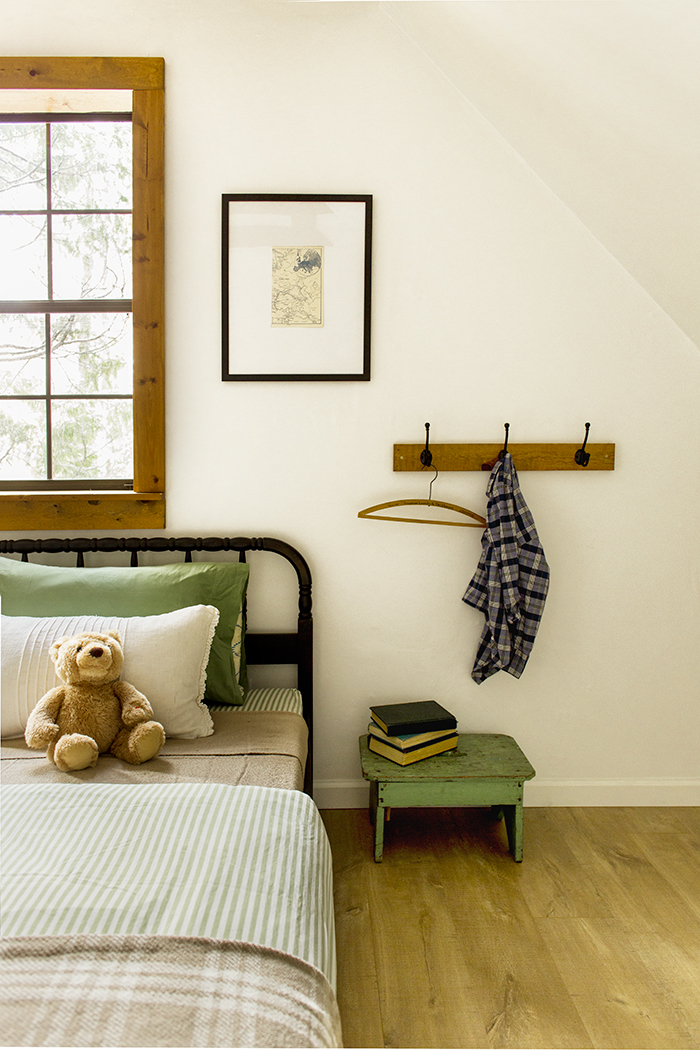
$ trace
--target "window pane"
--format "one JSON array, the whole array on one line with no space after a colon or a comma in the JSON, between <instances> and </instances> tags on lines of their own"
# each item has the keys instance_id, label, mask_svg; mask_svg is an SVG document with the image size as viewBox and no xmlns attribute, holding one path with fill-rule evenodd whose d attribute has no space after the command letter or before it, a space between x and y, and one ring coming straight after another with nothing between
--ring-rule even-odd
<instances>
[{"instance_id":1,"label":"window pane","mask_svg":"<svg viewBox=\"0 0 700 1050\"><path fill-rule=\"evenodd\" d=\"M20 395L25 394L44 394L46 390L45 349L45 318L43 314L0 314L0 394Z\"/></svg>"},{"instance_id":2,"label":"window pane","mask_svg":"<svg viewBox=\"0 0 700 1050\"><path fill-rule=\"evenodd\" d=\"M46 207L46 126L42 124L4 124L0 125L0 210L31 209L42 209Z\"/></svg>"},{"instance_id":3,"label":"window pane","mask_svg":"<svg viewBox=\"0 0 700 1050\"><path fill-rule=\"evenodd\" d=\"M0 215L0 300L46 299L47 295L47 264L46 219L40 216Z\"/></svg>"},{"instance_id":4,"label":"window pane","mask_svg":"<svg viewBox=\"0 0 700 1050\"><path fill-rule=\"evenodd\" d=\"M53 430L53 474L56 479L81 479L118 478L127 479L133 477L132 433L133 429L132 401L94 400L76 401L54 401L52 410Z\"/></svg>"},{"instance_id":5,"label":"window pane","mask_svg":"<svg viewBox=\"0 0 700 1050\"><path fill-rule=\"evenodd\" d=\"M53 290L55 299L71 299L106 298L131 299L131 237L132 223L130 215L55 215L53 221Z\"/></svg>"},{"instance_id":6,"label":"window pane","mask_svg":"<svg viewBox=\"0 0 700 1050\"><path fill-rule=\"evenodd\" d=\"M52 207L58 209L130 209L132 205L132 127L130 122L98 122L92 123L72 122L51 124L52 160Z\"/></svg>"},{"instance_id":7,"label":"window pane","mask_svg":"<svg viewBox=\"0 0 700 1050\"><path fill-rule=\"evenodd\" d=\"M131 394L133 389L132 340L131 314L90 314L70 315L53 315L51 325L52 374L52 393L59 394L115 393Z\"/></svg>"},{"instance_id":8,"label":"window pane","mask_svg":"<svg viewBox=\"0 0 700 1050\"><path fill-rule=\"evenodd\" d=\"M46 477L46 441L45 402L6 402L0 402L0 480L8 481L17 480L40 479Z\"/></svg>"}]
</instances>

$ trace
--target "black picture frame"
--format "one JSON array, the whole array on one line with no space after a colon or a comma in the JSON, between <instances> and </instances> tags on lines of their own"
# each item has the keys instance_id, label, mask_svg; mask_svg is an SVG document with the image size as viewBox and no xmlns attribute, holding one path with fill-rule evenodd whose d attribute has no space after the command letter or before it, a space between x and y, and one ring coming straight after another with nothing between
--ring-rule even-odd
<instances>
[{"instance_id":1,"label":"black picture frame","mask_svg":"<svg viewBox=\"0 0 700 1050\"><path fill-rule=\"evenodd\" d=\"M372 194L249 194L222 194L222 381L366 381L370 380L371 322Z\"/></svg>"}]
</instances>

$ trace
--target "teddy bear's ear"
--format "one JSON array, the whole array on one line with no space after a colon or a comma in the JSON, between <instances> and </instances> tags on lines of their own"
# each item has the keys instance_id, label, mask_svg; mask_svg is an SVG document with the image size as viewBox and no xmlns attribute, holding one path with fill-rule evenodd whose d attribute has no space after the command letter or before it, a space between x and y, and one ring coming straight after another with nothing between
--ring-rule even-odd
<instances>
[{"instance_id":1,"label":"teddy bear's ear","mask_svg":"<svg viewBox=\"0 0 700 1050\"><path fill-rule=\"evenodd\" d=\"M63 638L55 641L50 647L49 652L50 657L55 663L58 657L59 652L63 644L68 638Z\"/></svg>"},{"instance_id":2,"label":"teddy bear's ear","mask_svg":"<svg viewBox=\"0 0 700 1050\"><path fill-rule=\"evenodd\" d=\"M121 637L118 631L114 630L107 631L108 636L113 638L121 645L122 641Z\"/></svg>"}]
</instances>

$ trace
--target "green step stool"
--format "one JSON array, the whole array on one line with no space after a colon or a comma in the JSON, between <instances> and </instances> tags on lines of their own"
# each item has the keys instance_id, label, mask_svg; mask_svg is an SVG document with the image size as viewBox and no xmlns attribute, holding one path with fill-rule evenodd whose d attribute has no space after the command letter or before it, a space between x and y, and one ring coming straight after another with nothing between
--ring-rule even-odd
<instances>
[{"instance_id":1,"label":"green step stool","mask_svg":"<svg viewBox=\"0 0 700 1050\"><path fill-rule=\"evenodd\" d=\"M360 737L359 743L363 777L370 782L370 818L374 826L375 862L381 862L383 851L385 812L392 807L448 807L491 806L495 813L505 817L509 848L516 862L521 862L523 855L523 783L535 777L535 771L513 738L502 734L467 734L459 734L457 750L421 760L404 767L370 751L367 735Z\"/></svg>"}]
</instances>

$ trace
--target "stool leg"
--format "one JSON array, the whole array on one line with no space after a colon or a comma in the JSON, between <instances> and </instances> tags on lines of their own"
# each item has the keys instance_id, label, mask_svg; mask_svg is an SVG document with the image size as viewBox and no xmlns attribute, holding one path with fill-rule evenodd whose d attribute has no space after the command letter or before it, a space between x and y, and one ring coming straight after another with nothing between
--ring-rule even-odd
<instances>
[{"instance_id":1,"label":"stool leg","mask_svg":"<svg viewBox=\"0 0 700 1050\"><path fill-rule=\"evenodd\" d=\"M376 815L378 796L378 785L376 781L370 781L369 800L369 819L373 827L376 822Z\"/></svg>"},{"instance_id":2,"label":"stool leg","mask_svg":"<svg viewBox=\"0 0 700 1050\"><path fill-rule=\"evenodd\" d=\"M522 802L512 805L503 806L509 846L515 862L522 862L523 854L523 811Z\"/></svg>"},{"instance_id":3,"label":"stool leg","mask_svg":"<svg viewBox=\"0 0 700 1050\"><path fill-rule=\"evenodd\" d=\"M375 829L375 856L374 858L377 863L382 862L384 833L384 816L385 812L384 807L378 806L376 810Z\"/></svg>"}]
</instances>

